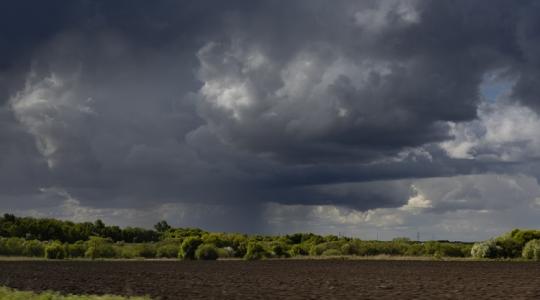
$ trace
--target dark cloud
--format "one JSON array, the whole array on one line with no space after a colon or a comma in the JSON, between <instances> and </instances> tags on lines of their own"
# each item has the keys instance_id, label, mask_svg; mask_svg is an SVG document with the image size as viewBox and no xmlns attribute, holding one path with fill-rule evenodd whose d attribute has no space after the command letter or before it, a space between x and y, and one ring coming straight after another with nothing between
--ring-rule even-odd
<instances>
[{"instance_id":1,"label":"dark cloud","mask_svg":"<svg viewBox=\"0 0 540 300\"><path fill-rule=\"evenodd\" d=\"M538 5L533 2L407 1L303 1L286 3L271 1L69 1L1 3L0 16L0 125L0 197L4 200L28 197L28 203L68 197L86 208L140 209L172 203L222 207L228 213L206 224L229 224L237 230L250 223L263 228L261 207L266 203L318 205L336 205L359 210L403 207L416 193L410 186L418 179L495 172L536 174L525 166L536 150L536 139L507 133L491 123L497 116L486 117L480 87L488 74L499 72L501 79L515 83L504 104L492 106L514 124L520 122L519 116L528 116L529 135L536 127L534 111L538 111ZM528 152L509 161L508 152L523 144ZM504 107L513 105L533 109L527 115ZM470 194L467 190L479 210L484 193ZM448 197L440 210L460 207ZM498 139L485 133L502 132ZM429 195L443 195L432 190Z\"/></svg>"}]
</instances>

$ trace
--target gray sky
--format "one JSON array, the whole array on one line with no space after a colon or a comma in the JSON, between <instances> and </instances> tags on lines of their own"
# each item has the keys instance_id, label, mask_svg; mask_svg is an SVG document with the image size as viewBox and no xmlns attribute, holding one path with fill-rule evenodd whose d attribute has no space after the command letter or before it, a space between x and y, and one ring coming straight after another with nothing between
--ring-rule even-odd
<instances>
[{"instance_id":1,"label":"gray sky","mask_svg":"<svg viewBox=\"0 0 540 300\"><path fill-rule=\"evenodd\" d=\"M162 218L177 226L197 226L209 230L272 233L308 231L387 239L398 236L460 240L481 240L516 227L538 227L540 214L540 115L540 5L534 1L238 1L3 1L0 7L0 211L26 215L57 217L79 221L99 219L120 225L150 226Z\"/></svg>"}]
</instances>

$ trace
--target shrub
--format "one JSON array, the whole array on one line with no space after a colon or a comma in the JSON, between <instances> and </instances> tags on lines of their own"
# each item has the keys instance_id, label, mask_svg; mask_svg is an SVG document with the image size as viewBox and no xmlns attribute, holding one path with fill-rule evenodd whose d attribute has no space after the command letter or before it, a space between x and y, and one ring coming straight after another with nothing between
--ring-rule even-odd
<instances>
[{"instance_id":1,"label":"shrub","mask_svg":"<svg viewBox=\"0 0 540 300\"><path fill-rule=\"evenodd\" d=\"M87 248L84 242L82 241L78 241L73 244L68 244L67 247L67 255L72 258L75 258L84 257L86 252Z\"/></svg>"},{"instance_id":2,"label":"shrub","mask_svg":"<svg viewBox=\"0 0 540 300\"><path fill-rule=\"evenodd\" d=\"M25 241L23 245L24 245L23 255L27 256L38 257L43 257L44 255L44 248L45 248L42 242L35 240L28 240L30 241Z\"/></svg>"},{"instance_id":3,"label":"shrub","mask_svg":"<svg viewBox=\"0 0 540 300\"><path fill-rule=\"evenodd\" d=\"M271 251L273 256L276 257L288 257L290 256L288 252L286 250L285 245L279 242L276 242L271 245Z\"/></svg>"},{"instance_id":4,"label":"shrub","mask_svg":"<svg viewBox=\"0 0 540 300\"><path fill-rule=\"evenodd\" d=\"M477 243L475 243L471 249L471 256L475 258L495 258L499 257L500 247L495 244L497 243L493 240L488 240L488 241Z\"/></svg>"},{"instance_id":5,"label":"shrub","mask_svg":"<svg viewBox=\"0 0 540 300\"><path fill-rule=\"evenodd\" d=\"M462 248L460 245L447 243L441 243L439 248L436 254L443 257L464 257L466 253L463 253Z\"/></svg>"},{"instance_id":6,"label":"shrub","mask_svg":"<svg viewBox=\"0 0 540 300\"><path fill-rule=\"evenodd\" d=\"M97 237L91 237L87 244L87 249L85 253L85 256L92 259L101 258L112 258L118 255L117 254L114 248L110 239L108 239Z\"/></svg>"},{"instance_id":7,"label":"shrub","mask_svg":"<svg viewBox=\"0 0 540 300\"><path fill-rule=\"evenodd\" d=\"M253 241L252 241L248 243L246 254L245 253L244 259L249 260L257 260L267 258L271 256L271 255L265 248L261 242Z\"/></svg>"},{"instance_id":8,"label":"shrub","mask_svg":"<svg viewBox=\"0 0 540 300\"><path fill-rule=\"evenodd\" d=\"M324 251L321 255L324 256L338 256L342 255L341 251L337 249L328 249Z\"/></svg>"},{"instance_id":9,"label":"shrub","mask_svg":"<svg viewBox=\"0 0 540 300\"><path fill-rule=\"evenodd\" d=\"M24 255L24 244L25 240L21 238L17 238L11 237L13 238L0 238L0 255L15 256L20 256Z\"/></svg>"},{"instance_id":10,"label":"shrub","mask_svg":"<svg viewBox=\"0 0 540 300\"><path fill-rule=\"evenodd\" d=\"M191 260L195 259L195 254L197 247L203 243L201 239L197 237L189 237L185 239L181 245L178 255L179 258L186 260Z\"/></svg>"},{"instance_id":11,"label":"shrub","mask_svg":"<svg viewBox=\"0 0 540 300\"><path fill-rule=\"evenodd\" d=\"M116 255L126 259L131 259L139 256L139 252L138 251L134 246L130 245L121 245L116 245L112 247L115 248Z\"/></svg>"},{"instance_id":12,"label":"shrub","mask_svg":"<svg viewBox=\"0 0 540 300\"><path fill-rule=\"evenodd\" d=\"M45 249L45 257L49 259L64 259L66 255L65 249L63 245L59 242L55 241L46 246Z\"/></svg>"},{"instance_id":13,"label":"shrub","mask_svg":"<svg viewBox=\"0 0 540 300\"><path fill-rule=\"evenodd\" d=\"M226 239L226 234L220 233L207 233L202 236L203 243L206 244L212 244L216 246L217 247L224 247L230 244Z\"/></svg>"},{"instance_id":14,"label":"shrub","mask_svg":"<svg viewBox=\"0 0 540 300\"><path fill-rule=\"evenodd\" d=\"M526 230L514 229L511 233L510 231L510 236L515 240L521 245L524 246L528 241L536 239L540 239L540 230Z\"/></svg>"},{"instance_id":15,"label":"shrub","mask_svg":"<svg viewBox=\"0 0 540 300\"><path fill-rule=\"evenodd\" d=\"M540 239L536 239L528 242L527 243L523 249L523 250L522 254L523 258L530 259L538 261L540 261Z\"/></svg>"},{"instance_id":16,"label":"shrub","mask_svg":"<svg viewBox=\"0 0 540 300\"><path fill-rule=\"evenodd\" d=\"M518 257L521 255L524 244L522 244L515 239L509 234L506 234L496 239L496 243L500 248L500 256L502 257L506 257L511 258Z\"/></svg>"},{"instance_id":17,"label":"shrub","mask_svg":"<svg viewBox=\"0 0 540 300\"><path fill-rule=\"evenodd\" d=\"M309 252L310 255L315 256L319 256L323 254L326 250L333 249L340 251L341 247L340 243L336 241L332 242L328 242L315 245L312 246Z\"/></svg>"},{"instance_id":18,"label":"shrub","mask_svg":"<svg viewBox=\"0 0 540 300\"><path fill-rule=\"evenodd\" d=\"M179 246L174 244L166 244L168 245L163 245L158 247L156 251L156 256L159 258L176 258L178 255L179 250Z\"/></svg>"},{"instance_id":19,"label":"shrub","mask_svg":"<svg viewBox=\"0 0 540 300\"><path fill-rule=\"evenodd\" d=\"M408 256L420 256L424 255L424 245L420 243L416 243L414 244L410 244L404 254Z\"/></svg>"},{"instance_id":20,"label":"shrub","mask_svg":"<svg viewBox=\"0 0 540 300\"><path fill-rule=\"evenodd\" d=\"M307 250L305 245L299 244L294 244L289 251L289 254L292 256L305 256L309 254L309 251Z\"/></svg>"},{"instance_id":21,"label":"shrub","mask_svg":"<svg viewBox=\"0 0 540 300\"><path fill-rule=\"evenodd\" d=\"M367 241L369 242L362 242L357 245L357 254L363 256L372 256L376 255L383 254L383 250L381 246L382 242L373 242Z\"/></svg>"},{"instance_id":22,"label":"shrub","mask_svg":"<svg viewBox=\"0 0 540 300\"><path fill-rule=\"evenodd\" d=\"M352 255L356 254L356 250L354 246L355 245L353 245L349 243L346 243L342 245L340 250L342 255Z\"/></svg>"},{"instance_id":23,"label":"shrub","mask_svg":"<svg viewBox=\"0 0 540 300\"><path fill-rule=\"evenodd\" d=\"M214 244L202 244L200 245L199 245L195 252L195 258L199 260L215 260L219 257L218 250Z\"/></svg>"},{"instance_id":24,"label":"shrub","mask_svg":"<svg viewBox=\"0 0 540 300\"><path fill-rule=\"evenodd\" d=\"M219 248L217 249L219 257L220 258L228 258L233 257L235 256L235 252L233 248L229 246L223 248Z\"/></svg>"},{"instance_id":25,"label":"shrub","mask_svg":"<svg viewBox=\"0 0 540 300\"><path fill-rule=\"evenodd\" d=\"M156 256L156 249L154 245L145 243L145 244L138 245L136 248L137 257L150 258L155 258Z\"/></svg>"}]
</instances>

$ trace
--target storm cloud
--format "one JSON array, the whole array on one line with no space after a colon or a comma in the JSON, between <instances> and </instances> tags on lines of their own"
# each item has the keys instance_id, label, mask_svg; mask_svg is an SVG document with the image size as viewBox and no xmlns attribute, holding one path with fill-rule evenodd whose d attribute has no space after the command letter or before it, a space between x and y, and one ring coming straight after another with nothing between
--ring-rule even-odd
<instances>
[{"instance_id":1,"label":"storm cloud","mask_svg":"<svg viewBox=\"0 0 540 300\"><path fill-rule=\"evenodd\" d=\"M149 225L163 217L176 225L255 232L281 232L299 230L359 232L384 229L396 234L433 227L439 236L458 236L449 226L483 213L511 220L517 212L533 207L526 222L501 224L500 231L532 223L540 212L536 209L539 196L537 163L540 152L538 82L540 71L540 5L532 1L318 1L233 1L94 1L6 2L1 4L0 71L0 210L81 220L99 217L123 225ZM478 220L474 238L487 236L489 224Z\"/></svg>"}]
</instances>

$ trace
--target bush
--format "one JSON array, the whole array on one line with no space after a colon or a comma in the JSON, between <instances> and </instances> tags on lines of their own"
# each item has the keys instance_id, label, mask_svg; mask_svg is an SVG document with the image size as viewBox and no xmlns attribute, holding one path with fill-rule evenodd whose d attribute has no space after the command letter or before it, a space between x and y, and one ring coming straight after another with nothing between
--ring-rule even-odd
<instances>
[{"instance_id":1,"label":"bush","mask_svg":"<svg viewBox=\"0 0 540 300\"><path fill-rule=\"evenodd\" d=\"M0 238L0 255L15 256L20 256L24 255L24 244L25 240L21 238L15 238L11 237L13 238Z\"/></svg>"},{"instance_id":2,"label":"bush","mask_svg":"<svg viewBox=\"0 0 540 300\"><path fill-rule=\"evenodd\" d=\"M156 256L159 258L176 258L178 255L179 250L179 246L174 244L166 244L168 245L163 245L158 247L156 252Z\"/></svg>"},{"instance_id":3,"label":"bush","mask_svg":"<svg viewBox=\"0 0 540 300\"><path fill-rule=\"evenodd\" d=\"M118 256L114 248L110 239L108 239L97 237L91 237L87 244L87 249L85 253L85 256L92 259L101 258L112 258Z\"/></svg>"},{"instance_id":4,"label":"bush","mask_svg":"<svg viewBox=\"0 0 540 300\"><path fill-rule=\"evenodd\" d=\"M540 239L540 230L526 230L514 229L511 233L510 231L510 236L517 242L521 245L524 246L528 241L536 239Z\"/></svg>"},{"instance_id":5,"label":"bush","mask_svg":"<svg viewBox=\"0 0 540 300\"><path fill-rule=\"evenodd\" d=\"M405 253L406 256L420 256L424 255L424 245L420 243L413 243L415 244L410 244Z\"/></svg>"},{"instance_id":6,"label":"bush","mask_svg":"<svg viewBox=\"0 0 540 300\"><path fill-rule=\"evenodd\" d=\"M229 246L223 248L219 248L217 249L219 257L220 258L230 258L235 256L235 252L233 248Z\"/></svg>"},{"instance_id":7,"label":"bush","mask_svg":"<svg viewBox=\"0 0 540 300\"><path fill-rule=\"evenodd\" d=\"M248 243L246 254L245 253L244 259L249 260L258 260L270 257L271 255L260 242L254 241L252 241Z\"/></svg>"},{"instance_id":8,"label":"bush","mask_svg":"<svg viewBox=\"0 0 540 300\"><path fill-rule=\"evenodd\" d=\"M84 242L82 241L78 241L73 244L68 244L67 247L67 255L72 258L75 258L84 257L87 250L87 248Z\"/></svg>"},{"instance_id":9,"label":"bush","mask_svg":"<svg viewBox=\"0 0 540 300\"><path fill-rule=\"evenodd\" d=\"M326 250L320 255L325 256L341 256L342 254L340 250L334 249L328 249Z\"/></svg>"},{"instance_id":10,"label":"bush","mask_svg":"<svg viewBox=\"0 0 540 300\"><path fill-rule=\"evenodd\" d=\"M51 243L45 247L45 257L49 259L64 259L66 255L65 249L63 245L59 242L56 241Z\"/></svg>"},{"instance_id":11,"label":"bush","mask_svg":"<svg viewBox=\"0 0 540 300\"><path fill-rule=\"evenodd\" d=\"M115 250L116 256L127 259L131 259L137 257L139 257L139 252L135 247L131 245L126 245L118 244L112 247L116 249Z\"/></svg>"},{"instance_id":12,"label":"bush","mask_svg":"<svg viewBox=\"0 0 540 300\"><path fill-rule=\"evenodd\" d=\"M500 250L501 250L499 246L497 246L495 241L493 240L488 240L488 241L477 243L475 243L471 249L471 256L475 258L496 258L499 256Z\"/></svg>"},{"instance_id":13,"label":"bush","mask_svg":"<svg viewBox=\"0 0 540 300\"><path fill-rule=\"evenodd\" d=\"M438 255L444 257L463 257L467 255L462 251L462 247L460 245L447 243L441 243L439 248L435 255Z\"/></svg>"},{"instance_id":14,"label":"bush","mask_svg":"<svg viewBox=\"0 0 540 300\"><path fill-rule=\"evenodd\" d=\"M200 244L195 252L195 258L199 260L215 260L219 257L218 250L214 244Z\"/></svg>"},{"instance_id":15,"label":"bush","mask_svg":"<svg viewBox=\"0 0 540 300\"><path fill-rule=\"evenodd\" d=\"M191 260L195 259L195 253L197 248L203 243L201 239L197 237L189 237L185 239L181 245L178 255L179 258L182 259L187 260Z\"/></svg>"},{"instance_id":16,"label":"bush","mask_svg":"<svg viewBox=\"0 0 540 300\"><path fill-rule=\"evenodd\" d=\"M523 258L530 259L538 261L540 261L540 239L536 239L528 242L527 243L523 249L522 256Z\"/></svg>"},{"instance_id":17,"label":"bush","mask_svg":"<svg viewBox=\"0 0 540 300\"><path fill-rule=\"evenodd\" d=\"M500 257L501 256L502 257L513 258L518 257L521 255L524 244L521 244L509 234L506 234L496 239L496 243L501 249Z\"/></svg>"},{"instance_id":18,"label":"bush","mask_svg":"<svg viewBox=\"0 0 540 300\"><path fill-rule=\"evenodd\" d=\"M373 242L367 241L369 242L362 242L357 245L357 254L361 256L372 256L376 255L383 254L383 250L381 246L382 242Z\"/></svg>"},{"instance_id":19,"label":"bush","mask_svg":"<svg viewBox=\"0 0 540 300\"><path fill-rule=\"evenodd\" d=\"M272 244L271 249L272 255L275 257L290 257L289 253L286 250L285 245L279 242L276 242Z\"/></svg>"},{"instance_id":20,"label":"bush","mask_svg":"<svg viewBox=\"0 0 540 300\"><path fill-rule=\"evenodd\" d=\"M354 255L356 254L356 250L354 246L355 245L353 245L349 243L346 243L342 245L340 251L342 254L343 255Z\"/></svg>"},{"instance_id":21,"label":"bush","mask_svg":"<svg viewBox=\"0 0 540 300\"><path fill-rule=\"evenodd\" d=\"M328 242L315 245L312 246L309 252L310 256L319 256L323 254L326 251L330 249L334 249L338 251L340 251L342 245L337 241L332 241L334 242ZM328 236L331 237L333 236Z\"/></svg>"},{"instance_id":22,"label":"bush","mask_svg":"<svg viewBox=\"0 0 540 300\"><path fill-rule=\"evenodd\" d=\"M306 247L305 245L299 244L294 244L289 251L289 254L292 256L305 256L309 254L309 252Z\"/></svg>"},{"instance_id":23,"label":"bush","mask_svg":"<svg viewBox=\"0 0 540 300\"><path fill-rule=\"evenodd\" d=\"M150 258L155 258L156 256L156 249L154 245L145 243L145 244L138 245L136 248L136 255L137 257Z\"/></svg>"},{"instance_id":24,"label":"bush","mask_svg":"<svg viewBox=\"0 0 540 300\"><path fill-rule=\"evenodd\" d=\"M23 245L24 245L23 255L27 256L36 257L43 257L44 255L44 248L45 248L42 242L35 240L28 240L30 241L25 241Z\"/></svg>"}]
</instances>

